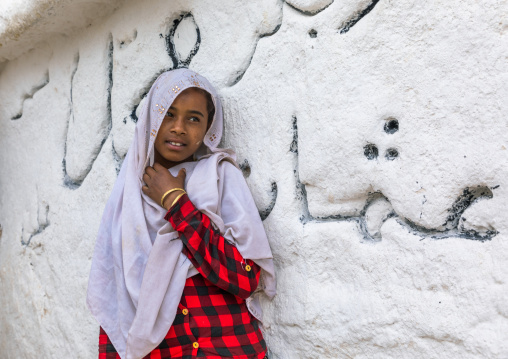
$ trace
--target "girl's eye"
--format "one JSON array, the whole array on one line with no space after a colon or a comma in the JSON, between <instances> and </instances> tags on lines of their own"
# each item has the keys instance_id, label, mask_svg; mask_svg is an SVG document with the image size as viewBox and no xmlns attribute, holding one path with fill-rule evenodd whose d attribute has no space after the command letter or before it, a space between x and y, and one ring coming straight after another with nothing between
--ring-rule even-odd
<instances>
[{"instance_id":1,"label":"girl's eye","mask_svg":"<svg viewBox=\"0 0 508 359\"><path fill-rule=\"evenodd\" d=\"M167 112L166 115L168 117L173 117L173 114L171 112Z\"/></svg>"},{"instance_id":2,"label":"girl's eye","mask_svg":"<svg viewBox=\"0 0 508 359\"><path fill-rule=\"evenodd\" d=\"M193 122L198 122L201 120L199 118L195 117L191 117L189 120Z\"/></svg>"}]
</instances>

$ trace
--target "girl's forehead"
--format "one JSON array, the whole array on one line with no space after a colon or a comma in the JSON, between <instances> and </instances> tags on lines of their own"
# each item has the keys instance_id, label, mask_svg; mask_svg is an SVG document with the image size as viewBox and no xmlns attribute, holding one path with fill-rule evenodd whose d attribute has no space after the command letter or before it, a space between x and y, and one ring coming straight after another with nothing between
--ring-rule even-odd
<instances>
[{"instance_id":1,"label":"girl's forehead","mask_svg":"<svg viewBox=\"0 0 508 359\"><path fill-rule=\"evenodd\" d=\"M202 105L206 106L207 101L206 97L206 93L203 89L195 88L191 87L184 90L179 94L176 97L173 101L173 104L190 103L197 105Z\"/></svg>"}]
</instances>

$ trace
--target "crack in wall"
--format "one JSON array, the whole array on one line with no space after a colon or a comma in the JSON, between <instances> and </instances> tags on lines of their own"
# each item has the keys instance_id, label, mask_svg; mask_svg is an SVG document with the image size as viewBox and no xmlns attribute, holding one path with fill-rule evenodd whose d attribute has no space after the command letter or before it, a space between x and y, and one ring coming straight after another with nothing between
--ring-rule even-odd
<instances>
[{"instance_id":1,"label":"crack in wall","mask_svg":"<svg viewBox=\"0 0 508 359\"><path fill-rule=\"evenodd\" d=\"M50 80L49 77L49 70L46 70L42 80L37 84L34 86L26 93L22 96L22 100L20 112L11 118L11 120L16 120L20 119L23 115L23 109L25 101L29 99L32 99L35 94L47 85L48 85Z\"/></svg>"},{"instance_id":2,"label":"crack in wall","mask_svg":"<svg viewBox=\"0 0 508 359\"><path fill-rule=\"evenodd\" d=\"M79 185L75 184L73 180L68 176L67 171L67 165L66 161L67 153L67 141L68 133L70 125L70 122L73 117L73 88L74 78L78 68L79 64L80 56L78 51L74 58L74 68L71 75L70 88L70 109L67 124L66 135L66 139L64 145L64 153L62 161L63 175L63 182L64 186L73 190L79 187Z\"/></svg>"},{"instance_id":3,"label":"crack in wall","mask_svg":"<svg viewBox=\"0 0 508 359\"><path fill-rule=\"evenodd\" d=\"M113 57L114 47L112 34L110 34L108 52L108 70L107 68L108 76L107 101L106 110L107 108L107 125L106 132L101 142L92 154L92 159L85 170L83 178L75 180L70 177L67 172L67 165L66 161L69 123L67 127L67 138L64 147L64 157L62 161L64 176L63 183L65 187L74 190L79 188L91 170L94 163L102 149L112 129L112 109L111 102L113 82ZM72 107L73 103L72 90L74 81L74 77L79 65L79 52L75 60L76 67L71 76L71 111L68 122L74 120Z\"/></svg>"},{"instance_id":4,"label":"crack in wall","mask_svg":"<svg viewBox=\"0 0 508 359\"><path fill-rule=\"evenodd\" d=\"M475 240L483 242L487 240L491 240L498 232L494 230L490 231L483 235L473 230L462 230L458 228L458 222L465 210L481 198L492 198L492 191L487 187L481 186L465 188L462 194L458 197L456 201L448 211L450 214L444 224L453 227L443 230L431 229L420 226L408 219L397 214L393 209L382 221L381 227L389 218L397 218L397 222L422 239L428 238L435 239L443 239L453 237L457 237L470 240ZM301 213L300 220L303 225L310 222L328 222L341 221L356 222L364 240L372 242L381 240L382 238L371 235L367 227L366 215L367 211L373 202L378 199L383 199L390 203L390 201L380 192L369 192L366 202L362 210L358 216L345 216L340 214L321 217L315 217L310 214L306 189L304 184L300 181L299 172L298 135L297 117L293 115L293 140L288 151L295 153L294 177L295 175L295 192L296 198L301 204Z\"/></svg>"},{"instance_id":5,"label":"crack in wall","mask_svg":"<svg viewBox=\"0 0 508 359\"><path fill-rule=\"evenodd\" d=\"M265 209L259 211L259 215L260 215L262 221L264 221L270 214L275 206L278 194L278 190L277 183L272 181L271 185L271 189L270 191L272 195L272 199L268 205Z\"/></svg>"},{"instance_id":6,"label":"crack in wall","mask_svg":"<svg viewBox=\"0 0 508 359\"><path fill-rule=\"evenodd\" d=\"M124 158L120 157L117 152L114 145L114 139L112 139L112 147L111 147L113 159L115 163L115 168L117 176L119 175L123 162Z\"/></svg>"},{"instance_id":7,"label":"crack in wall","mask_svg":"<svg viewBox=\"0 0 508 359\"><path fill-rule=\"evenodd\" d=\"M354 26L364 17L372 11L379 1L380 0L373 0L366 8L356 13L343 23L343 24L339 30L340 34L342 34L346 33Z\"/></svg>"},{"instance_id":8,"label":"crack in wall","mask_svg":"<svg viewBox=\"0 0 508 359\"><path fill-rule=\"evenodd\" d=\"M24 238L24 228L22 228L21 244L26 247L31 243L32 238L41 233L50 225L50 223L48 219L49 209L49 205L45 205L45 213L44 220L41 220L40 215L40 211L38 208L37 214L37 218L39 225L37 229L33 232L30 235L27 241L24 241L23 236Z\"/></svg>"}]
</instances>

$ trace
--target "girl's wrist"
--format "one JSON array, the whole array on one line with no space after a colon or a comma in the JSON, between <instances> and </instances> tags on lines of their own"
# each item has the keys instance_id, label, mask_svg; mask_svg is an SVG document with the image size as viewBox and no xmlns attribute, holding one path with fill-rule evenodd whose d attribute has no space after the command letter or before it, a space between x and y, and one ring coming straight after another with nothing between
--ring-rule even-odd
<instances>
[{"instance_id":1,"label":"girl's wrist","mask_svg":"<svg viewBox=\"0 0 508 359\"><path fill-rule=\"evenodd\" d=\"M187 192L183 191L179 190L180 191L175 191L169 194L164 198L163 205L164 208L169 211L169 209L170 209L177 198L186 193Z\"/></svg>"}]
</instances>

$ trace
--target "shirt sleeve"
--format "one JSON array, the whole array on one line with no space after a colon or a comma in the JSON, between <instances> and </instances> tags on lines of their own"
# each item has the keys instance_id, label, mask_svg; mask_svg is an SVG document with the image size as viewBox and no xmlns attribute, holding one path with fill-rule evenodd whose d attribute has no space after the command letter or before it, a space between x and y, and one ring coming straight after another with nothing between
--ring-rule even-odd
<instances>
[{"instance_id":1,"label":"shirt sleeve","mask_svg":"<svg viewBox=\"0 0 508 359\"><path fill-rule=\"evenodd\" d=\"M213 226L208 216L197 210L185 193L170 209L165 217L179 234L184 246L183 252L191 261L200 274L217 286L241 298L246 299L255 291L259 283L260 267L251 260L243 258L235 246L227 241Z\"/></svg>"}]
</instances>

